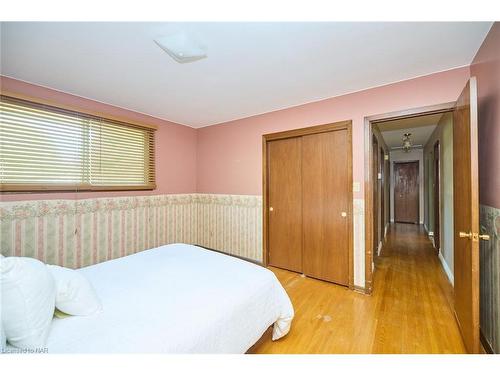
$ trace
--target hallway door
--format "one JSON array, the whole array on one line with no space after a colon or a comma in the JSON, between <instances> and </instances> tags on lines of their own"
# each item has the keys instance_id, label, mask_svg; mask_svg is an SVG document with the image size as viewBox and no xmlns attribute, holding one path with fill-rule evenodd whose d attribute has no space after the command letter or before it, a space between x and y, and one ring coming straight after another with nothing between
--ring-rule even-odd
<instances>
[{"instance_id":1,"label":"hallway door","mask_svg":"<svg viewBox=\"0 0 500 375\"><path fill-rule=\"evenodd\" d=\"M479 314L479 213L478 168L478 130L477 107L477 85L475 77L471 77L457 101L453 114L453 146L454 200L454 277L455 311L456 316L466 348L471 353L480 353Z\"/></svg>"},{"instance_id":2,"label":"hallway door","mask_svg":"<svg viewBox=\"0 0 500 375\"><path fill-rule=\"evenodd\" d=\"M380 148L380 154L379 156L381 177L380 182L380 224L381 222L380 229L380 240L383 241L385 237L386 220L385 215L385 186L386 188L385 181L386 177L385 166L385 153L383 148Z\"/></svg>"},{"instance_id":3,"label":"hallway door","mask_svg":"<svg viewBox=\"0 0 500 375\"><path fill-rule=\"evenodd\" d=\"M374 178L373 179L373 252L374 256L378 256L378 249L380 241L379 234L379 209L378 211L379 203L379 181L378 177L379 169L379 160L378 162L379 149L377 140L375 136L373 136L373 142L372 146L373 154L373 166L372 164Z\"/></svg>"},{"instance_id":4,"label":"hallway door","mask_svg":"<svg viewBox=\"0 0 500 375\"><path fill-rule=\"evenodd\" d=\"M395 222L419 224L419 161L413 161L411 162L398 162L394 164L394 218Z\"/></svg>"},{"instance_id":5,"label":"hallway door","mask_svg":"<svg viewBox=\"0 0 500 375\"><path fill-rule=\"evenodd\" d=\"M437 251L439 252L441 246L440 243L440 216L441 196L440 192L441 188L440 173L440 144L438 140L434 146L434 184L433 188L434 204L434 244Z\"/></svg>"}]
</instances>

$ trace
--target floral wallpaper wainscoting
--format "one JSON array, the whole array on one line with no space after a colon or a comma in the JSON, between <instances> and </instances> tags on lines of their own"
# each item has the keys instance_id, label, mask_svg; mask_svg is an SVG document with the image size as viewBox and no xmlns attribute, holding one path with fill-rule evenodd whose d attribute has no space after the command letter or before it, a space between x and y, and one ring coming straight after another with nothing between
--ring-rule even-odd
<instances>
[{"instance_id":1,"label":"floral wallpaper wainscoting","mask_svg":"<svg viewBox=\"0 0 500 375\"><path fill-rule=\"evenodd\" d=\"M211 195L207 194L180 194L178 195L165 195L74 200L57 200L6 202L0 203L0 252L6 256L23 256L36 258L50 264L56 264L72 268L78 268L135 253L147 249L171 243L186 243L199 245L258 261L262 261L262 221L261 217L262 201L260 196Z\"/></svg>"},{"instance_id":2,"label":"floral wallpaper wainscoting","mask_svg":"<svg viewBox=\"0 0 500 375\"><path fill-rule=\"evenodd\" d=\"M262 196L235 195L225 195L197 194L199 234L197 244L208 248L214 249L256 261L262 262Z\"/></svg>"},{"instance_id":3,"label":"floral wallpaper wainscoting","mask_svg":"<svg viewBox=\"0 0 500 375\"><path fill-rule=\"evenodd\" d=\"M61 200L29 201L2 203L0 207L0 250L4 256L24 256L37 258L47 263L77 268L124 256L140 251L169 243L179 242L194 243L197 237L196 208L193 195L163 195L159 196L104 198L77 200Z\"/></svg>"},{"instance_id":4,"label":"floral wallpaper wainscoting","mask_svg":"<svg viewBox=\"0 0 500 375\"><path fill-rule=\"evenodd\" d=\"M480 218L481 232L490 235L490 241L480 241L480 321L481 333L483 337L487 342L489 347L496 353L500 353L500 209L484 205L480 205Z\"/></svg>"}]
</instances>

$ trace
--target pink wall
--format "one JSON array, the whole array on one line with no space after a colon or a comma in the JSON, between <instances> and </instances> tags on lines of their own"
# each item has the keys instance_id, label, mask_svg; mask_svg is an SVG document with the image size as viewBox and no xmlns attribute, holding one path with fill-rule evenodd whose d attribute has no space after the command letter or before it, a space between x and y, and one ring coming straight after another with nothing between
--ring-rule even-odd
<instances>
[{"instance_id":1,"label":"pink wall","mask_svg":"<svg viewBox=\"0 0 500 375\"><path fill-rule=\"evenodd\" d=\"M486 205L493 207L500 208L500 22L495 22L490 31L475 57L471 66L471 75L477 76L478 88L478 97L479 105L478 109L479 121L479 149L480 199L480 203Z\"/></svg>"},{"instance_id":2,"label":"pink wall","mask_svg":"<svg viewBox=\"0 0 500 375\"><path fill-rule=\"evenodd\" d=\"M191 193L196 192L196 160L197 134L195 129L135 112L72 95L0 76L0 87L5 91L18 93L37 98L41 98L62 104L74 106L83 110L93 110L132 121L136 121L158 125L158 129L156 133L156 157L157 189L152 191L120 192L50 193L34 194L0 194L0 200L5 201L40 199L60 199L83 198L110 196L139 195L164 194L171 193Z\"/></svg>"},{"instance_id":3,"label":"pink wall","mask_svg":"<svg viewBox=\"0 0 500 375\"><path fill-rule=\"evenodd\" d=\"M417 107L437 104L456 100L467 81L470 75L469 67L463 67L354 93L252 117L204 128L198 130L197 177L197 192L202 193L261 194L262 188L261 164L262 144L261 138L263 134L345 120L353 120L353 173L354 181L364 182L364 118L368 116ZM353 194L355 198L364 198L362 185L362 191Z\"/></svg>"}]
</instances>

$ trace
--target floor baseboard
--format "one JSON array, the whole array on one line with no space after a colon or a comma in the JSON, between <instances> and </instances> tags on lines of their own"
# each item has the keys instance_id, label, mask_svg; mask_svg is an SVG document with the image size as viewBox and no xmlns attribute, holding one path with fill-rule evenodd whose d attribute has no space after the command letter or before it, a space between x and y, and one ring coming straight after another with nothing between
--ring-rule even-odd
<instances>
[{"instance_id":1,"label":"floor baseboard","mask_svg":"<svg viewBox=\"0 0 500 375\"><path fill-rule=\"evenodd\" d=\"M438 256L444 271L448 278L451 284L454 285L454 278L453 273L452 273L441 252L439 252Z\"/></svg>"},{"instance_id":2,"label":"floor baseboard","mask_svg":"<svg viewBox=\"0 0 500 375\"><path fill-rule=\"evenodd\" d=\"M354 285L352 288L352 290L358 293L367 295L370 294L368 290L364 287L362 287Z\"/></svg>"}]
</instances>

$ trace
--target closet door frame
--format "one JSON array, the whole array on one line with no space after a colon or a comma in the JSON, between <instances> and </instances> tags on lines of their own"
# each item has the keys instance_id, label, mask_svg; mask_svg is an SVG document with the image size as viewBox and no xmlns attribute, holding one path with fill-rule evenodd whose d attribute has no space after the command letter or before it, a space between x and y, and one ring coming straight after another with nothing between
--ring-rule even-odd
<instances>
[{"instance_id":1,"label":"closet door frame","mask_svg":"<svg viewBox=\"0 0 500 375\"><path fill-rule=\"evenodd\" d=\"M352 121L348 120L327 124L314 126L267 134L262 135L262 153L263 209L263 265L267 267L269 259L269 192L267 180L269 175L268 164L268 142L283 139L341 130L347 130L348 142L348 177L349 181L348 196L349 205L347 214L348 218L348 229L349 247L348 251L349 265L348 274L349 283L348 287L354 290L354 265L353 242L353 178L352 133Z\"/></svg>"}]
</instances>

